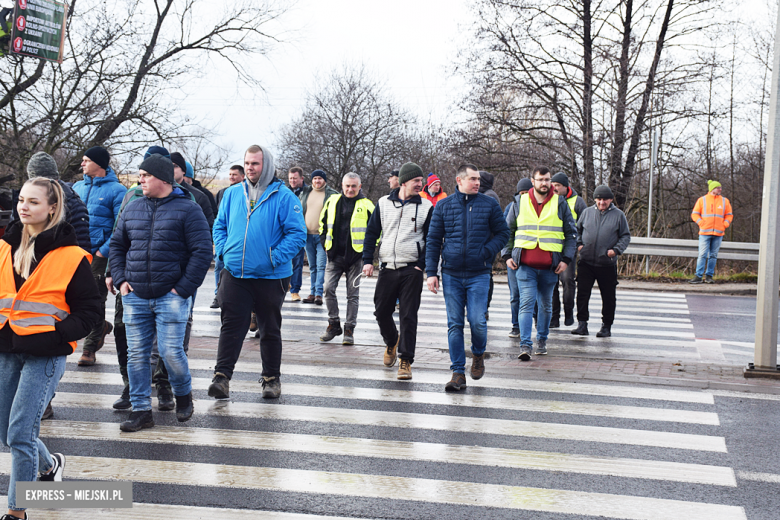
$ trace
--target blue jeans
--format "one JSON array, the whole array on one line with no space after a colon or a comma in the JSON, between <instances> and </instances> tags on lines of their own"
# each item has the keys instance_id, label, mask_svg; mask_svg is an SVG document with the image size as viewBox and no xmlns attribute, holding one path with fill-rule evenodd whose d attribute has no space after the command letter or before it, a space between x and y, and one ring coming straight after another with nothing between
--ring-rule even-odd
<instances>
[{"instance_id":1,"label":"blue jeans","mask_svg":"<svg viewBox=\"0 0 780 520\"><path fill-rule=\"evenodd\" d=\"M319 235L315 234L308 234L305 248L310 270L311 286L310 295L321 296L323 295L324 278L327 259L326 252L321 244Z\"/></svg>"},{"instance_id":2,"label":"blue jeans","mask_svg":"<svg viewBox=\"0 0 780 520\"><path fill-rule=\"evenodd\" d=\"M191 393L191 380L187 357L182 347L193 298L183 298L171 292L161 297L153 299L143 299L132 293L122 297L124 308L124 321L126 326L128 347L128 374L130 386L130 399L135 411L151 411L151 392L152 374L150 368L150 360L153 340L156 333L159 352L167 370L174 396L182 396Z\"/></svg>"},{"instance_id":3,"label":"blue jeans","mask_svg":"<svg viewBox=\"0 0 780 520\"><path fill-rule=\"evenodd\" d=\"M0 442L11 449L12 461L8 493L8 509L23 510L16 506L16 482L27 482L37 480L39 469L43 472L49 471L53 465L53 460L46 446L39 438L41 417L54 394L66 367L66 356L45 357L22 354L0 353Z\"/></svg>"},{"instance_id":4,"label":"blue jeans","mask_svg":"<svg viewBox=\"0 0 780 520\"><path fill-rule=\"evenodd\" d=\"M302 274L304 258L305 251L303 247L292 260L293 272L291 282L290 292L294 294L299 293L302 285Z\"/></svg>"},{"instance_id":5,"label":"blue jeans","mask_svg":"<svg viewBox=\"0 0 780 520\"><path fill-rule=\"evenodd\" d=\"M518 316L520 305L520 293L517 280L516 271L509 268L507 268L507 277L510 293L510 302L512 326L514 328L519 328L519 320Z\"/></svg>"},{"instance_id":6,"label":"blue jeans","mask_svg":"<svg viewBox=\"0 0 780 520\"><path fill-rule=\"evenodd\" d=\"M218 256L214 256L215 265L214 269L215 281L215 289L214 293L216 297L216 295L218 290L221 272L224 268L224 263Z\"/></svg>"},{"instance_id":7,"label":"blue jeans","mask_svg":"<svg viewBox=\"0 0 780 520\"><path fill-rule=\"evenodd\" d=\"M519 316L520 340L521 348L533 346L532 333L534 304L538 302L537 329L537 340L547 340L549 333L549 327L552 311L552 295L554 287L558 280L558 275L548 269L540 270L521 264L516 271L517 280L520 293L520 307Z\"/></svg>"},{"instance_id":8,"label":"blue jeans","mask_svg":"<svg viewBox=\"0 0 780 520\"><path fill-rule=\"evenodd\" d=\"M442 287L444 294L447 314L448 328L448 341L452 372L464 374L466 360L464 338L464 307L467 307L468 316L471 332L471 350L473 355L481 355L485 353L487 337L487 326L485 316L487 309L490 274L486 273L469 277L462 277L450 275L445 272L442 276Z\"/></svg>"},{"instance_id":9,"label":"blue jeans","mask_svg":"<svg viewBox=\"0 0 780 520\"><path fill-rule=\"evenodd\" d=\"M712 277L714 274L718 252L724 236L706 235L699 235L699 241L698 258L696 272L697 277L702 278L705 273L705 263L706 265L706 275Z\"/></svg>"}]
</instances>

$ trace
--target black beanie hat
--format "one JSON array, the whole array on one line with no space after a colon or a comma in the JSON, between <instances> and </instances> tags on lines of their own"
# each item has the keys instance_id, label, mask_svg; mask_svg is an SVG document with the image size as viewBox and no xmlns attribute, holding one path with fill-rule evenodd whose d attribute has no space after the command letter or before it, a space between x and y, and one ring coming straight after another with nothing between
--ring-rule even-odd
<instances>
[{"instance_id":1,"label":"black beanie hat","mask_svg":"<svg viewBox=\"0 0 780 520\"><path fill-rule=\"evenodd\" d=\"M569 187L569 180L566 174L562 172L558 172L551 178L551 182L556 183L558 183L566 187Z\"/></svg>"},{"instance_id":2,"label":"black beanie hat","mask_svg":"<svg viewBox=\"0 0 780 520\"><path fill-rule=\"evenodd\" d=\"M394 170L390 172L390 177L397 177L399 176L399 172L398 170Z\"/></svg>"},{"instance_id":3,"label":"black beanie hat","mask_svg":"<svg viewBox=\"0 0 780 520\"><path fill-rule=\"evenodd\" d=\"M110 156L108 152L105 148L99 146L95 146L85 151L84 155L94 162L104 170L108 168L110 160Z\"/></svg>"},{"instance_id":4,"label":"black beanie hat","mask_svg":"<svg viewBox=\"0 0 780 520\"><path fill-rule=\"evenodd\" d=\"M158 154L152 154L139 165L139 169L145 171L155 177L167 183L174 184L173 162L169 159Z\"/></svg>"},{"instance_id":5,"label":"black beanie hat","mask_svg":"<svg viewBox=\"0 0 780 520\"><path fill-rule=\"evenodd\" d=\"M610 188L606 185L601 185L596 187L593 193L593 197L594 199L598 198L603 199L614 199L614 195Z\"/></svg>"},{"instance_id":6,"label":"black beanie hat","mask_svg":"<svg viewBox=\"0 0 780 520\"><path fill-rule=\"evenodd\" d=\"M400 168L398 178L399 176L399 183L403 184L408 181L414 179L418 177L423 178L424 174L420 166L411 162L406 163Z\"/></svg>"},{"instance_id":7,"label":"black beanie hat","mask_svg":"<svg viewBox=\"0 0 780 520\"><path fill-rule=\"evenodd\" d=\"M179 166L183 172L187 172L186 162L182 155L178 152L174 152L170 154L170 159L174 165Z\"/></svg>"},{"instance_id":8,"label":"black beanie hat","mask_svg":"<svg viewBox=\"0 0 780 520\"><path fill-rule=\"evenodd\" d=\"M521 192L522 191L529 191L533 188L533 184L531 180L527 178L522 178L517 184L516 189L517 193Z\"/></svg>"},{"instance_id":9,"label":"black beanie hat","mask_svg":"<svg viewBox=\"0 0 780 520\"><path fill-rule=\"evenodd\" d=\"M327 180L327 176L325 172L323 170L317 169L312 172L311 177L312 179L316 177L322 177L326 182Z\"/></svg>"}]
</instances>

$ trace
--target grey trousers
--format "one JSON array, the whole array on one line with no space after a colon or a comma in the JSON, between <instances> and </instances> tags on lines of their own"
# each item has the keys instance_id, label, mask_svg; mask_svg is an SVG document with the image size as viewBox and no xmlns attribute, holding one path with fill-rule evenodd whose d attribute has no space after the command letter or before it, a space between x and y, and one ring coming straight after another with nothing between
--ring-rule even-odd
<instances>
[{"instance_id":1,"label":"grey trousers","mask_svg":"<svg viewBox=\"0 0 780 520\"><path fill-rule=\"evenodd\" d=\"M329 323L339 322L339 310L336 290L342 274L346 273L347 311L344 328L354 330L356 324L359 305L359 288L354 285L360 283L360 275L362 271L362 258L351 264L347 264L343 256L328 261L325 271L323 297L329 314Z\"/></svg>"}]
</instances>

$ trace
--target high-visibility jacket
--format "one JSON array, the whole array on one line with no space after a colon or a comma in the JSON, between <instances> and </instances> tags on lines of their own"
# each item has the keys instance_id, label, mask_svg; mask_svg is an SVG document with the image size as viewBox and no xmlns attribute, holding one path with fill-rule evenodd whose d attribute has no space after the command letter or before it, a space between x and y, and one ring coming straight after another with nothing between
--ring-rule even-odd
<instances>
[{"instance_id":1,"label":"high-visibility jacket","mask_svg":"<svg viewBox=\"0 0 780 520\"><path fill-rule=\"evenodd\" d=\"M562 253L564 240L563 222L558 215L559 195L554 194L542 209L541 214L538 216L530 198L530 194L526 193L520 199L518 207L517 228L515 234L514 248L534 249L538 246L545 251Z\"/></svg>"},{"instance_id":2,"label":"high-visibility jacket","mask_svg":"<svg viewBox=\"0 0 780 520\"><path fill-rule=\"evenodd\" d=\"M8 324L17 335L23 336L54 331L56 322L64 320L70 314L70 308L65 298L65 293L78 266L85 257L91 262L91 255L78 246L66 246L58 248L45 255L17 293L16 289L11 245L4 241L0 241L0 329ZM68 343L75 352L77 342L73 341Z\"/></svg>"},{"instance_id":3,"label":"high-visibility jacket","mask_svg":"<svg viewBox=\"0 0 780 520\"><path fill-rule=\"evenodd\" d=\"M716 196L711 193L709 193L698 199L691 215L692 220L698 224L700 235L707 235L724 236L725 229L729 227L733 219L732 207L728 199L722 196Z\"/></svg>"},{"instance_id":4,"label":"high-visibility jacket","mask_svg":"<svg viewBox=\"0 0 780 520\"><path fill-rule=\"evenodd\" d=\"M361 198L355 201L355 206L350 221L350 232L353 250L358 253L362 253L364 240L369 218L369 214L374 212L375 206L368 198ZM342 196L340 194L328 198L323 208L320 221L321 223L320 235L322 232L323 218L325 218L324 224L327 230L325 238L324 250L329 251L333 244L333 231L335 223L338 202Z\"/></svg>"},{"instance_id":5,"label":"high-visibility jacket","mask_svg":"<svg viewBox=\"0 0 780 520\"><path fill-rule=\"evenodd\" d=\"M427 191L424 190L418 193L423 198L428 200L432 203L435 208L437 202L447 197L447 194L443 190L438 193L435 197L430 195Z\"/></svg>"},{"instance_id":6,"label":"high-visibility jacket","mask_svg":"<svg viewBox=\"0 0 780 520\"><path fill-rule=\"evenodd\" d=\"M574 195L566 200L570 208L573 218L576 222L578 217L577 213L575 210L575 205L577 201L578 197L578 195Z\"/></svg>"}]
</instances>

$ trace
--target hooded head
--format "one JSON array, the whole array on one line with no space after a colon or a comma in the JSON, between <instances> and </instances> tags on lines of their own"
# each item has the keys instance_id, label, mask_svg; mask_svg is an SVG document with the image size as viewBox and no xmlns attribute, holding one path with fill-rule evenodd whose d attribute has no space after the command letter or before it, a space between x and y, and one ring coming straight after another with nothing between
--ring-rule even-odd
<instances>
[{"instance_id":1,"label":"hooded head","mask_svg":"<svg viewBox=\"0 0 780 520\"><path fill-rule=\"evenodd\" d=\"M267 187L275 177L274 159L268 148L257 145L251 145L245 153L245 174L247 182L254 188L260 190L261 195Z\"/></svg>"},{"instance_id":2,"label":"hooded head","mask_svg":"<svg viewBox=\"0 0 780 520\"><path fill-rule=\"evenodd\" d=\"M494 180L494 176L486 171L479 171L480 177L480 187L479 192L484 193L489 190L493 189Z\"/></svg>"}]
</instances>

